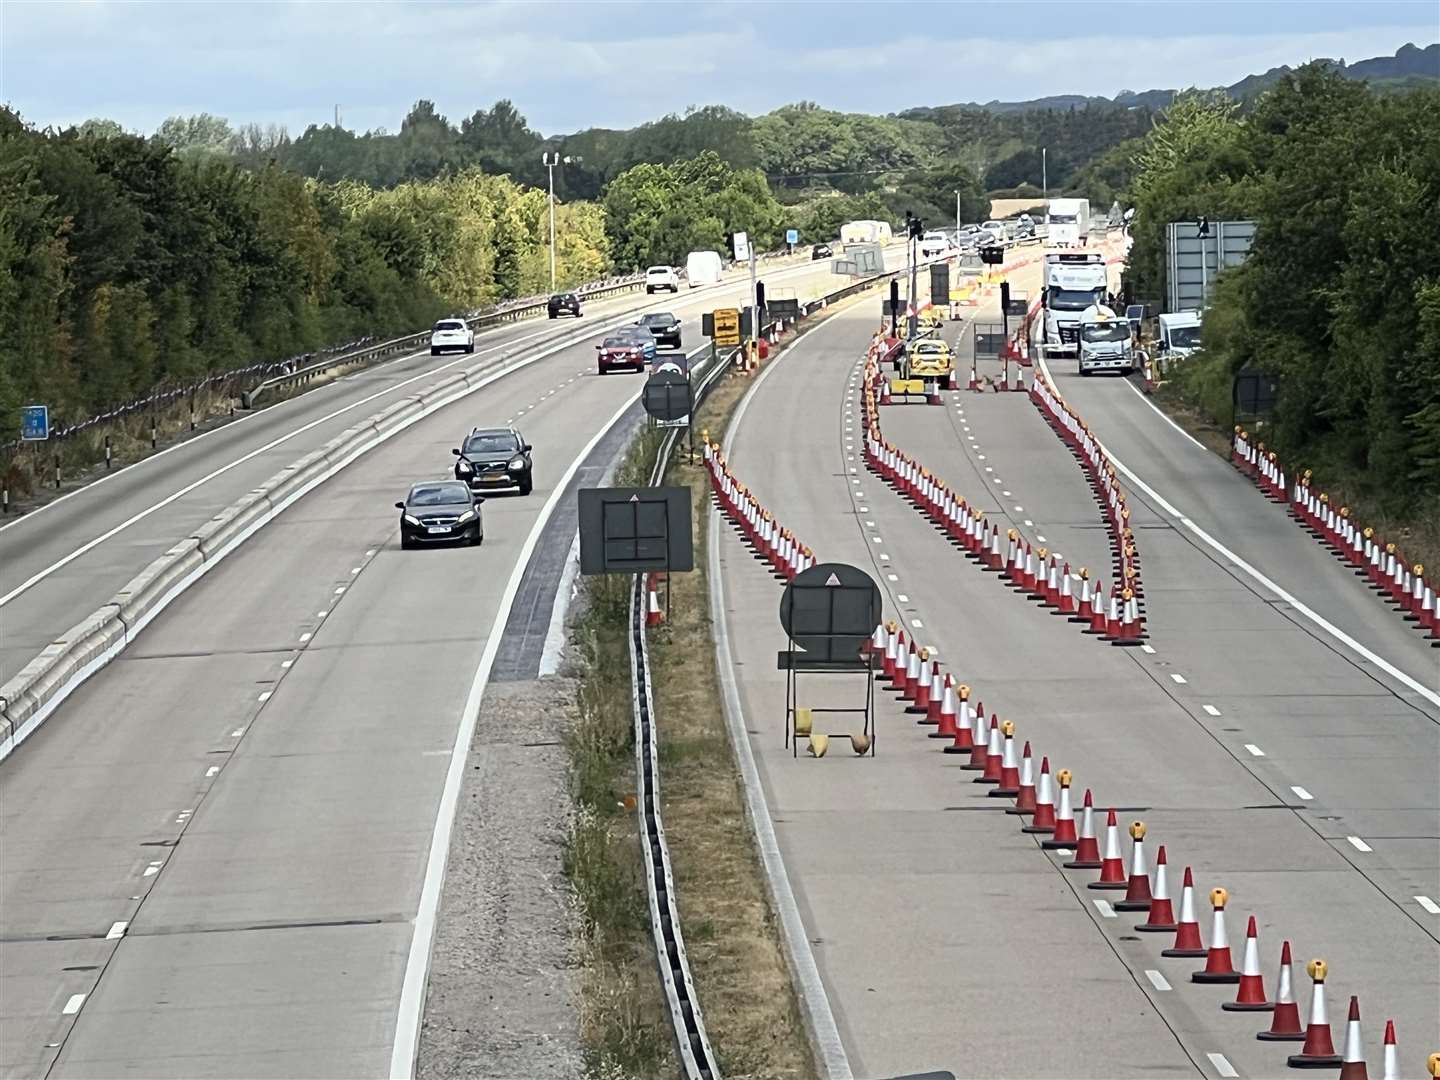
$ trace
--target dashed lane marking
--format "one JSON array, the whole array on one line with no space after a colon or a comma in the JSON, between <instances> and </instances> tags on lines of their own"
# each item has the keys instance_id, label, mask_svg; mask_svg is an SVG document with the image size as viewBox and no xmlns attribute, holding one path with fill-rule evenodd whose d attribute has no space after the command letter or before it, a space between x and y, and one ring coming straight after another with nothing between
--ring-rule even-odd
<instances>
[{"instance_id":1,"label":"dashed lane marking","mask_svg":"<svg viewBox=\"0 0 1440 1080\"><path fill-rule=\"evenodd\" d=\"M260 693L258 696L258 701L262 703L268 701L274 692L268 690Z\"/></svg>"},{"instance_id":2,"label":"dashed lane marking","mask_svg":"<svg viewBox=\"0 0 1440 1080\"><path fill-rule=\"evenodd\" d=\"M921 620L917 619L912 619L911 622L912 627L918 629L923 628L923 624Z\"/></svg>"},{"instance_id":3,"label":"dashed lane marking","mask_svg":"<svg viewBox=\"0 0 1440 1080\"><path fill-rule=\"evenodd\" d=\"M62 1015L74 1015L79 1011L87 995L84 993L77 993L71 995L62 1009Z\"/></svg>"},{"instance_id":4,"label":"dashed lane marking","mask_svg":"<svg viewBox=\"0 0 1440 1080\"><path fill-rule=\"evenodd\" d=\"M1222 714L1220 710L1212 705L1208 704L1203 704L1202 708L1210 717L1220 717Z\"/></svg>"},{"instance_id":5,"label":"dashed lane marking","mask_svg":"<svg viewBox=\"0 0 1440 1080\"><path fill-rule=\"evenodd\" d=\"M1264 757L1267 755L1258 745L1251 743L1244 744L1246 750L1254 757Z\"/></svg>"},{"instance_id":6,"label":"dashed lane marking","mask_svg":"<svg viewBox=\"0 0 1440 1080\"><path fill-rule=\"evenodd\" d=\"M1170 678L1178 685L1183 685L1187 684L1187 679L1182 674L1176 673L1171 673Z\"/></svg>"},{"instance_id":7,"label":"dashed lane marking","mask_svg":"<svg viewBox=\"0 0 1440 1080\"><path fill-rule=\"evenodd\" d=\"M1156 651L1153 647L1147 644L1141 644L1141 650L1147 654L1154 655Z\"/></svg>"},{"instance_id":8,"label":"dashed lane marking","mask_svg":"<svg viewBox=\"0 0 1440 1080\"><path fill-rule=\"evenodd\" d=\"M1413 898L1424 910L1433 915L1440 915L1440 905L1428 896L1422 895L1418 895Z\"/></svg>"},{"instance_id":9,"label":"dashed lane marking","mask_svg":"<svg viewBox=\"0 0 1440 1080\"><path fill-rule=\"evenodd\" d=\"M1346 840L1358 851L1364 853L1369 853L1373 851L1373 847L1369 846L1360 836L1346 836Z\"/></svg>"},{"instance_id":10,"label":"dashed lane marking","mask_svg":"<svg viewBox=\"0 0 1440 1080\"><path fill-rule=\"evenodd\" d=\"M112 923L105 936L105 940L114 940L120 938L124 935L129 921L117 921Z\"/></svg>"},{"instance_id":11,"label":"dashed lane marking","mask_svg":"<svg viewBox=\"0 0 1440 1080\"><path fill-rule=\"evenodd\" d=\"M1219 1077L1226 1078L1235 1078L1239 1075L1229 1061L1223 1054L1215 1052L1208 1052L1207 1056Z\"/></svg>"},{"instance_id":12,"label":"dashed lane marking","mask_svg":"<svg viewBox=\"0 0 1440 1080\"><path fill-rule=\"evenodd\" d=\"M1145 974L1147 978L1151 983L1154 988L1158 991L1164 992L1172 990L1172 986L1160 971L1153 969L1146 969Z\"/></svg>"},{"instance_id":13,"label":"dashed lane marking","mask_svg":"<svg viewBox=\"0 0 1440 1080\"><path fill-rule=\"evenodd\" d=\"M1111 919L1117 918L1117 914L1109 902L1102 899L1095 899L1093 902L1102 917Z\"/></svg>"},{"instance_id":14,"label":"dashed lane marking","mask_svg":"<svg viewBox=\"0 0 1440 1080\"><path fill-rule=\"evenodd\" d=\"M1304 786L1292 785L1291 790L1297 797L1303 801L1311 801L1314 797Z\"/></svg>"},{"instance_id":15,"label":"dashed lane marking","mask_svg":"<svg viewBox=\"0 0 1440 1080\"><path fill-rule=\"evenodd\" d=\"M206 771L205 776L208 778L214 777L220 771L220 767L217 765L211 765Z\"/></svg>"}]
</instances>

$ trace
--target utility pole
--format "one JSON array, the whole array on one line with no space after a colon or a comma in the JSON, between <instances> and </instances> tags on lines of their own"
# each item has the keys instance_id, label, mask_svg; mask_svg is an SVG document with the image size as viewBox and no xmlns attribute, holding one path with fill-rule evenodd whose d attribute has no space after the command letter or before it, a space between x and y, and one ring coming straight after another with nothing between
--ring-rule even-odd
<instances>
[{"instance_id":1,"label":"utility pole","mask_svg":"<svg viewBox=\"0 0 1440 1080\"><path fill-rule=\"evenodd\" d=\"M556 290L556 235L554 181L554 168L562 164L579 163L584 159L579 156L562 156L557 152L553 154L542 151L542 164L547 168L548 176L549 229L550 237L549 243L550 283L551 293Z\"/></svg>"},{"instance_id":2,"label":"utility pole","mask_svg":"<svg viewBox=\"0 0 1440 1080\"><path fill-rule=\"evenodd\" d=\"M1048 148L1042 147L1042 198L1048 202Z\"/></svg>"},{"instance_id":3,"label":"utility pole","mask_svg":"<svg viewBox=\"0 0 1440 1080\"><path fill-rule=\"evenodd\" d=\"M760 316L759 299L757 287L757 272L754 242L747 242L749 258L749 274L751 303L751 322L752 340L755 344L756 354L758 359L758 343L760 335L760 327L759 320Z\"/></svg>"},{"instance_id":4,"label":"utility pole","mask_svg":"<svg viewBox=\"0 0 1440 1080\"><path fill-rule=\"evenodd\" d=\"M1199 308L1203 312L1208 291L1208 255L1206 241L1209 235L1209 225L1207 217L1201 215L1196 222L1197 236L1200 246L1202 287Z\"/></svg>"},{"instance_id":5,"label":"utility pole","mask_svg":"<svg viewBox=\"0 0 1440 1080\"><path fill-rule=\"evenodd\" d=\"M907 236L907 265L909 270L908 337L913 338L918 330L917 239L923 229L923 223L907 210L905 219Z\"/></svg>"},{"instance_id":6,"label":"utility pole","mask_svg":"<svg viewBox=\"0 0 1440 1080\"><path fill-rule=\"evenodd\" d=\"M957 246L961 227L961 191L957 189L955 192L956 200L956 240Z\"/></svg>"}]
</instances>

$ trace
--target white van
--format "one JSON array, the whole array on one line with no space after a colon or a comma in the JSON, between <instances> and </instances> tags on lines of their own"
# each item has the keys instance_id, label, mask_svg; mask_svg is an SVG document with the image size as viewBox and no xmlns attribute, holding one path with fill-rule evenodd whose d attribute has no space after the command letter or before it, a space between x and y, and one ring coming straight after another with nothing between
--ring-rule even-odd
<instances>
[{"instance_id":1,"label":"white van","mask_svg":"<svg viewBox=\"0 0 1440 1080\"><path fill-rule=\"evenodd\" d=\"M688 254L686 262L686 274L688 283L691 288L719 283L722 270L722 262L720 254L712 250L693 251Z\"/></svg>"}]
</instances>

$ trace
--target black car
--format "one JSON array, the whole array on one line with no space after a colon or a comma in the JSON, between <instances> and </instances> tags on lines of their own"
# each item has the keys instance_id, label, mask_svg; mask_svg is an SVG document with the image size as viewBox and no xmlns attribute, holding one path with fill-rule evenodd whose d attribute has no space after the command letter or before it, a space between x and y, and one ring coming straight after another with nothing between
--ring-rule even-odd
<instances>
[{"instance_id":1,"label":"black car","mask_svg":"<svg viewBox=\"0 0 1440 1080\"><path fill-rule=\"evenodd\" d=\"M547 314L550 319L554 319L562 315L569 315L579 318L581 314L580 300L576 294L568 292L554 294L547 300Z\"/></svg>"},{"instance_id":2,"label":"black car","mask_svg":"<svg viewBox=\"0 0 1440 1080\"><path fill-rule=\"evenodd\" d=\"M400 530L402 548L409 549L421 544L463 541L471 545L482 544L484 536L480 505L485 499L473 494L467 485L456 481L440 480L413 484L406 499L394 505L401 511Z\"/></svg>"},{"instance_id":3,"label":"black car","mask_svg":"<svg viewBox=\"0 0 1440 1080\"><path fill-rule=\"evenodd\" d=\"M648 313L635 324L648 329L654 337L657 347L669 346L677 349L681 347L681 322L676 316L668 312Z\"/></svg>"},{"instance_id":4,"label":"black car","mask_svg":"<svg viewBox=\"0 0 1440 1080\"><path fill-rule=\"evenodd\" d=\"M829 244L820 243L815 245L812 249L812 261L829 258L832 258L832 250Z\"/></svg>"},{"instance_id":5,"label":"black car","mask_svg":"<svg viewBox=\"0 0 1440 1080\"><path fill-rule=\"evenodd\" d=\"M514 428L483 429L475 428L462 445L451 452L458 458L454 471L457 479L465 482L471 491L516 487L521 495L530 495L533 486L531 448Z\"/></svg>"}]
</instances>

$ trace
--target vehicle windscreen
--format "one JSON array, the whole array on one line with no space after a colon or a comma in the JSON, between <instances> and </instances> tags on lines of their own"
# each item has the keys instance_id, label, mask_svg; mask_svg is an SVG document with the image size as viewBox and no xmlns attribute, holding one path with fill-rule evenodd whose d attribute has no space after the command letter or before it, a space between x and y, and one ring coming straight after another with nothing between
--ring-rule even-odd
<instances>
[{"instance_id":1,"label":"vehicle windscreen","mask_svg":"<svg viewBox=\"0 0 1440 1080\"><path fill-rule=\"evenodd\" d=\"M434 331L463 331L465 328L465 324L457 320L447 320L438 322L434 326Z\"/></svg>"},{"instance_id":2,"label":"vehicle windscreen","mask_svg":"<svg viewBox=\"0 0 1440 1080\"><path fill-rule=\"evenodd\" d=\"M458 482L446 482L414 487L410 494L406 504L416 507L435 506L471 502L471 497L465 484Z\"/></svg>"},{"instance_id":3,"label":"vehicle windscreen","mask_svg":"<svg viewBox=\"0 0 1440 1080\"><path fill-rule=\"evenodd\" d=\"M647 276L664 276L671 273L671 269L667 267L652 267L647 270Z\"/></svg>"},{"instance_id":4,"label":"vehicle windscreen","mask_svg":"<svg viewBox=\"0 0 1440 1080\"><path fill-rule=\"evenodd\" d=\"M1200 327L1174 327L1169 330L1169 339L1172 347L1179 348L1195 349L1200 347Z\"/></svg>"},{"instance_id":5,"label":"vehicle windscreen","mask_svg":"<svg viewBox=\"0 0 1440 1080\"><path fill-rule=\"evenodd\" d=\"M1052 289L1048 292L1047 305L1050 309L1060 311L1081 311L1097 303L1102 297L1103 290L1098 289L1091 291Z\"/></svg>"},{"instance_id":6,"label":"vehicle windscreen","mask_svg":"<svg viewBox=\"0 0 1440 1080\"><path fill-rule=\"evenodd\" d=\"M1049 223L1054 224L1073 224L1077 223L1077 217L1074 215L1065 215L1051 214L1048 219Z\"/></svg>"},{"instance_id":7,"label":"vehicle windscreen","mask_svg":"<svg viewBox=\"0 0 1440 1080\"><path fill-rule=\"evenodd\" d=\"M644 316L641 321L645 326L668 326L672 324L676 321L672 313L652 313Z\"/></svg>"},{"instance_id":8,"label":"vehicle windscreen","mask_svg":"<svg viewBox=\"0 0 1440 1080\"><path fill-rule=\"evenodd\" d=\"M1129 337L1129 328L1127 323L1113 322L1113 323L1085 325L1082 329L1084 340L1088 342L1101 342L1124 341Z\"/></svg>"},{"instance_id":9,"label":"vehicle windscreen","mask_svg":"<svg viewBox=\"0 0 1440 1080\"><path fill-rule=\"evenodd\" d=\"M512 434L505 433L501 434L486 434L472 435L466 441L464 448L465 454L478 454L487 455L518 451L519 447L518 439Z\"/></svg>"},{"instance_id":10,"label":"vehicle windscreen","mask_svg":"<svg viewBox=\"0 0 1440 1080\"><path fill-rule=\"evenodd\" d=\"M565 293L561 294L555 294L551 299L557 302L573 302L576 298L574 294L570 293Z\"/></svg>"},{"instance_id":11,"label":"vehicle windscreen","mask_svg":"<svg viewBox=\"0 0 1440 1080\"><path fill-rule=\"evenodd\" d=\"M622 349L629 348L633 345L628 339L623 337L612 336L604 339L603 343L603 347L609 349Z\"/></svg>"}]
</instances>

